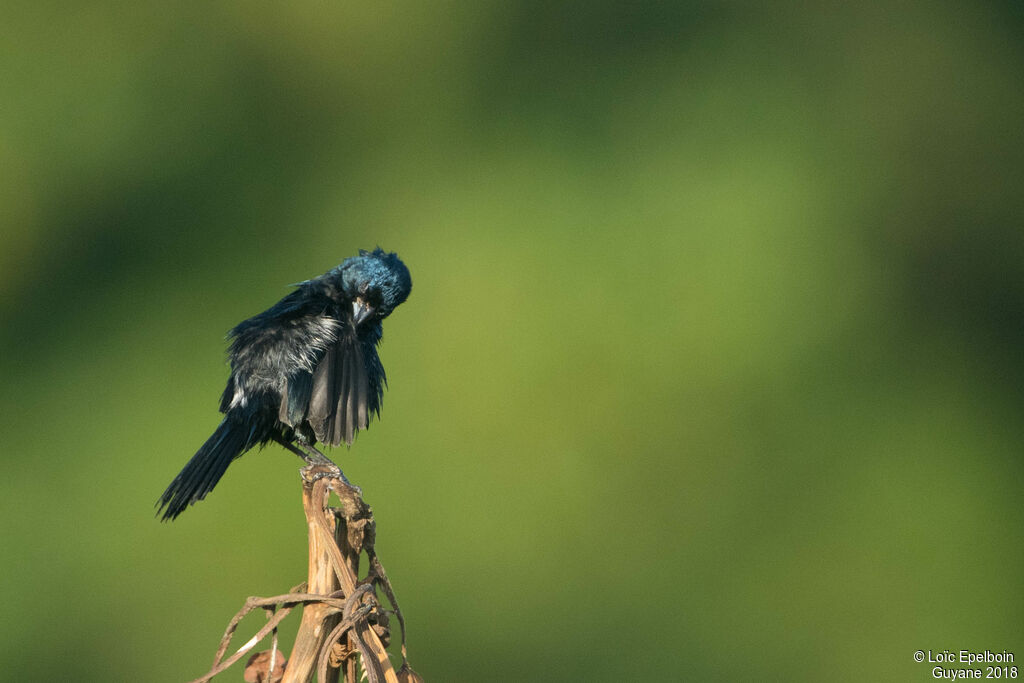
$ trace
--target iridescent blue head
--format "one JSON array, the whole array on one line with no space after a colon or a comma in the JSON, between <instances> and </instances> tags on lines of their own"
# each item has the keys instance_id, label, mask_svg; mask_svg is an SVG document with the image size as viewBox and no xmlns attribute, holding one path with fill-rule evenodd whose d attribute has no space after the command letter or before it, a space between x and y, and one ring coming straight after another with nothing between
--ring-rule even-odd
<instances>
[{"instance_id":1,"label":"iridescent blue head","mask_svg":"<svg viewBox=\"0 0 1024 683\"><path fill-rule=\"evenodd\" d=\"M382 320L407 299L411 290L411 277L407 268L395 253L387 253L378 247L372 253L361 249L358 256L346 259L339 267L343 294L353 303L353 322L358 325L367 320L376 321Z\"/></svg>"}]
</instances>

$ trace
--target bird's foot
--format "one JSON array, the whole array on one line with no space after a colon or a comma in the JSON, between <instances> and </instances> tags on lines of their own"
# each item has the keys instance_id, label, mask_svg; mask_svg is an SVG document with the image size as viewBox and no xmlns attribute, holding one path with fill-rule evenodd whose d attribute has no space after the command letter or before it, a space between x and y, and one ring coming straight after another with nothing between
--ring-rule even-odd
<instances>
[{"instance_id":1,"label":"bird's foot","mask_svg":"<svg viewBox=\"0 0 1024 683\"><path fill-rule=\"evenodd\" d=\"M336 465L332 463L308 462L308 464L300 470L303 477L306 481L313 482L326 477L339 478L346 481L341 469Z\"/></svg>"},{"instance_id":2,"label":"bird's foot","mask_svg":"<svg viewBox=\"0 0 1024 683\"><path fill-rule=\"evenodd\" d=\"M361 498L362 492L360 487L356 486L350 482L339 467L328 459L326 463L320 462L311 462L300 470L303 479L309 483L313 483L322 478L329 478L338 479L342 482L344 486L352 490L355 494Z\"/></svg>"},{"instance_id":3,"label":"bird's foot","mask_svg":"<svg viewBox=\"0 0 1024 683\"><path fill-rule=\"evenodd\" d=\"M278 440L280 444L302 458L306 462L306 466L300 469L303 479L311 483L326 477L340 479L344 485L352 489L361 497L361 489L350 482L344 474L339 466L331 460L323 453L312 445L300 439L294 442L283 439Z\"/></svg>"}]
</instances>

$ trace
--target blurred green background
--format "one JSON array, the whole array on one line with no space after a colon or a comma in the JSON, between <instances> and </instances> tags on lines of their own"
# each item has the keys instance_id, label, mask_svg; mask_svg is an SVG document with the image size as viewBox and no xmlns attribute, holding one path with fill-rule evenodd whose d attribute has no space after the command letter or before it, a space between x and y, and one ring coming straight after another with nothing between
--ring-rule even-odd
<instances>
[{"instance_id":1,"label":"blurred green background","mask_svg":"<svg viewBox=\"0 0 1024 683\"><path fill-rule=\"evenodd\" d=\"M247 596L279 594L304 578L306 557L296 458L276 446L239 459L214 493L172 525L154 520L153 501L217 424L226 330L361 248L397 250L414 274L412 297L387 321L382 356L391 383L380 422L336 456L376 510L379 549L409 620L412 664L430 681L699 680L929 680L931 666L912 661L915 649L1006 649L1024 656L1022 460L1024 393L1024 13L1019 2L859 4L452 2L137 3L8 3L0 21L0 377L0 515L4 546L1 678L13 681L183 681L205 673L227 621Z\"/></svg>"}]
</instances>

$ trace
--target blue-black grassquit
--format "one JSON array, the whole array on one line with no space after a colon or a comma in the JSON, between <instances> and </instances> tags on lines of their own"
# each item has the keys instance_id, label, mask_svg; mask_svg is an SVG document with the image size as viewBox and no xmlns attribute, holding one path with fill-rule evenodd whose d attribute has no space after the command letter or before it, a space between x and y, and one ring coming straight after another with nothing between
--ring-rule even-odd
<instances>
[{"instance_id":1,"label":"blue-black grassquit","mask_svg":"<svg viewBox=\"0 0 1024 683\"><path fill-rule=\"evenodd\" d=\"M294 291L269 309L237 325L229 333L230 376L219 407L225 416L219 426L167 488L158 502L164 520L173 519L212 490L233 460L254 446L276 441L311 462L329 462L313 445L318 441L333 446L351 444L358 430L367 428L372 415L379 414L386 378L376 350L382 335L381 321L408 297L412 286L409 271L396 254L377 249L372 252L363 251L319 277L299 283Z\"/></svg>"}]
</instances>

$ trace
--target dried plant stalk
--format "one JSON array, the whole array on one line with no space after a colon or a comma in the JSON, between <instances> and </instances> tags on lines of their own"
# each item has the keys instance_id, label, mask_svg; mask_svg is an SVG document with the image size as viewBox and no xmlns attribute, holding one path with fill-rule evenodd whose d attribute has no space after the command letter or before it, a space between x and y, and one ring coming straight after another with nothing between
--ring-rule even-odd
<instances>
[{"instance_id":1,"label":"dried plant stalk","mask_svg":"<svg viewBox=\"0 0 1024 683\"><path fill-rule=\"evenodd\" d=\"M337 468L326 464L317 464L303 468L303 506L307 522L309 563L307 583L295 587L289 594L266 598L251 597L231 621L222 639L210 672L191 683L205 683L240 659L277 627L296 605L303 605L303 615L291 655L287 660L281 683L309 683L317 673L321 683L336 683L343 671L346 683L357 683L357 655L369 683L409 683L423 680L408 665L405 642L405 624L392 588L375 551L375 524L371 509L362 499L360 490L348 484ZM268 622L254 637L228 658L224 658L239 623L251 611L260 607L268 612ZM397 674L391 663L385 645L390 636L386 613L377 598L376 589L380 585L400 623L402 666ZM369 570L366 579L358 579L361 552L367 552ZM341 507L333 508L328 505L330 492L336 493Z\"/></svg>"}]
</instances>

